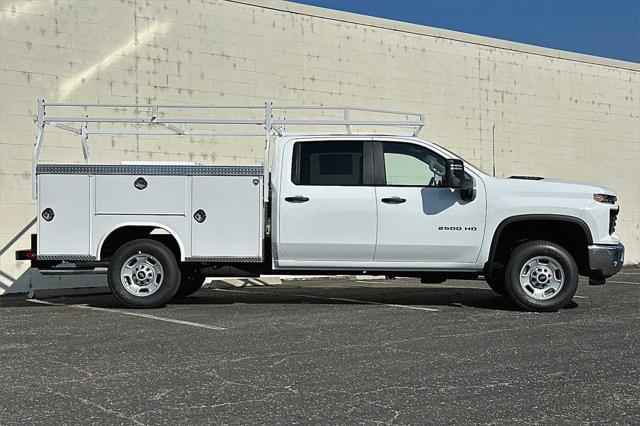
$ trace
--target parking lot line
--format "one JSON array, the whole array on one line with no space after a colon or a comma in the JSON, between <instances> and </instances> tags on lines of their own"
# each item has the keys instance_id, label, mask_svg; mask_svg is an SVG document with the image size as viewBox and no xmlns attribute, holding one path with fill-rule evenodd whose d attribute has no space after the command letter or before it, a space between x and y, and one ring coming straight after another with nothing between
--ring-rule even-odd
<instances>
[{"instance_id":1,"label":"parking lot line","mask_svg":"<svg viewBox=\"0 0 640 426\"><path fill-rule=\"evenodd\" d=\"M640 285L640 282L627 281L623 281L611 280L607 279L606 281L612 283L632 284Z\"/></svg>"},{"instance_id":2,"label":"parking lot line","mask_svg":"<svg viewBox=\"0 0 640 426\"><path fill-rule=\"evenodd\" d=\"M219 331L226 330L226 328L222 327L180 320L148 314L105 308L95 307L87 305L75 304L70 304L72 305L49 302L37 299L25 299L28 301L34 303L52 306L61 306L82 309L94 310L126 315L161 321L207 329Z\"/></svg>"},{"instance_id":3,"label":"parking lot line","mask_svg":"<svg viewBox=\"0 0 640 426\"><path fill-rule=\"evenodd\" d=\"M319 296L291 293L286 294L291 296L315 299L337 301L353 303L374 305L378 305L397 308L403 309L427 311L432 312L438 312L440 309L422 307L407 305L391 304L380 302L362 300L354 299L342 298L338 298ZM213 289L219 291L234 292L239 293L243 293L247 294L249 291L226 289ZM266 293L279 294L276 292L270 291L265 291L261 290L260 292Z\"/></svg>"}]
</instances>

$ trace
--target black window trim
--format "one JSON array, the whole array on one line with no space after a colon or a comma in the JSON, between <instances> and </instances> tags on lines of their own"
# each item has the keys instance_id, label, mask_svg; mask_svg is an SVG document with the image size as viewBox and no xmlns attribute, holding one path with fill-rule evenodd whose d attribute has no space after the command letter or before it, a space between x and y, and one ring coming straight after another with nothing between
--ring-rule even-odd
<instances>
[{"instance_id":1,"label":"black window trim","mask_svg":"<svg viewBox=\"0 0 640 426\"><path fill-rule=\"evenodd\" d=\"M386 170L385 166L383 144L386 143L392 143L412 145L418 146L427 150L436 156L446 160L444 156L423 145L405 141L379 140L373 142L374 146L374 169L376 186L387 187L410 187L436 189L447 189L446 187L440 186L418 185L410 185L402 184L404 185L394 184L396 185L387 184L386 179Z\"/></svg>"},{"instance_id":2,"label":"black window trim","mask_svg":"<svg viewBox=\"0 0 640 426\"><path fill-rule=\"evenodd\" d=\"M372 142L368 140L359 140L341 139L337 140L329 139L324 139L320 140L306 140L294 142L293 148L291 173L289 177L292 184L296 186L300 186L305 187L309 186L314 187L368 187L375 186L374 181L374 167L373 160L374 156ZM300 144L307 143L323 143L326 142L354 142L363 144L363 183L350 185L337 184L317 185L307 185L299 183L300 179Z\"/></svg>"}]
</instances>

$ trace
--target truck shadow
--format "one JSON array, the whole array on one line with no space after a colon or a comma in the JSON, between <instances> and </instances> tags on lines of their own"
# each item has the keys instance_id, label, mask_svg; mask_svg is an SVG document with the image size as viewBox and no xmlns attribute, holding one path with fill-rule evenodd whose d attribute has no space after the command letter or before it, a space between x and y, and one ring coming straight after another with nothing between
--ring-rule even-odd
<instances>
[{"instance_id":1,"label":"truck shadow","mask_svg":"<svg viewBox=\"0 0 640 426\"><path fill-rule=\"evenodd\" d=\"M458 308L473 308L497 311L524 311L506 298L500 296L489 289L470 288L466 289L461 288L397 287L388 288L374 287L282 287L278 286L269 288L221 289L212 289L204 288L187 298L170 302L167 306L176 305L220 305L241 303L246 304L307 304L330 305L376 305L383 306L436 308L443 306ZM578 306L574 301L563 309L572 309Z\"/></svg>"},{"instance_id":2,"label":"truck shadow","mask_svg":"<svg viewBox=\"0 0 640 426\"><path fill-rule=\"evenodd\" d=\"M278 286L264 287L203 288L187 298L172 301L157 311L173 307L184 307L198 305L231 305L235 304L256 305L362 305L404 309L405 312L418 312L422 309L429 310L439 310L442 306L462 310L479 309L494 311L523 312L525 311L506 298L498 295L489 289L455 287L455 288L424 286L393 286L377 287L369 286L335 287L320 286L314 287ZM28 302L23 295L6 296L0 299L0 308L22 307L44 308L48 305L80 305L99 308L114 309L130 309L109 293L100 294L54 297L38 303ZM578 304L572 301L562 310L578 308Z\"/></svg>"}]
</instances>

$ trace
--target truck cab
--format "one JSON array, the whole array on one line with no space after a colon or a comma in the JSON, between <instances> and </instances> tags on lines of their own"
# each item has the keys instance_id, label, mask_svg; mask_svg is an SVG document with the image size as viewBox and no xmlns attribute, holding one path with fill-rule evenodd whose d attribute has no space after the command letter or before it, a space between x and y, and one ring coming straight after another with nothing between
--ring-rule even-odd
<instances>
[{"instance_id":1,"label":"truck cab","mask_svg":"<svg viewBox=\"0 0 640 426\"><path fill-rule=\"evenodd\" d=\"M375 135L352 137L339 136L284 138L278 142L273 179L274 267L285 269L353 270L384 271L397 274L419 271L425 279L444 279L448 276L483 274L496 292L507 294L505 274L513 251L523 244L556 254L556 250L574 263L564 268L550 256L536 255L531 274L526 267L519 277L525 292L541 301L552 300L553 288L538 282L532 273L547 282L562 281L571 272L588 276L593 284L597 284L618 271L623 264L624 248L615 232L615 223L619 209L614 191L606 186L536 177L516 176L507 179L492 177L440 146L414 137L399 137Z\"/></svg>"},{"instance_id":2,"label":"truck cab","mask_svg":"<svg viewBox=\"0 0 640 426\"><path fill-rule=\"evenodd\" d=\"M624 248L614 230L619 209L615 192L606 186L530 176L492 177L445 148L412 135L379 134L352 134L349 126L368 122L345 119L337 123L348 127L347 133L285 133L280 126L293 121L273 120L271 107L267 104L264 125L268 129L264 166L211 166L181 163L140 163L100 166L46 165L34 166L34 192L38 197L39 248L18 252L18 258L30 258L34 266L47 270L106 266L109 283L115 296L130 307L158 307L175 297L185 297L199 288L207 275L289 274L377 274L418 277L425 283L440 282L452 277L474 278L482 275L492 289L530 311L555 311L570 302L577 288L579 274L590 278L590 284L603 284L606 278L618 272L624 262ZM372 125L403 125L400 121L371 120ZM328 124L320 120L298 121L293 124ZM43 113L41 125L57 122ZM152 117L148 123L170 125ZM55 241L66 234L64 245Z\"/></svg>"},{"instance_id":3,"label":"truck cab","mask_svg":"<svg viewBox=\"0 0 640 426\"><path fill-rule=\"evenodd\" d=\"M446 171L458 158L437 146L418 139L387 136L362 136L356 137L332 136L283 138L276 143L277 151L272 180L275 263L276 268L312 268L316 269L436 271L441 270L476 271L486 223L486 190L479 171L468 168L463 171L463 163L456 164L470 188L452 188Z\"/></svg>"}]
</instances>

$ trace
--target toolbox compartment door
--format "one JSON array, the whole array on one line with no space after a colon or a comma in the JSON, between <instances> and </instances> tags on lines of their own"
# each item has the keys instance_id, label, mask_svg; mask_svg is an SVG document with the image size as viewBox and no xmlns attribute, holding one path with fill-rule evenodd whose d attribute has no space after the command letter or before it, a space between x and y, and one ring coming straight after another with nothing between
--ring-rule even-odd
<instances>
[{"instance_id":1,"label":"toolbox compartment door","mask_svg":"<svg viewBox=\"0 0 640 426\"><path fill-rule=\"evenodd\" d=\"M61 256L79 255L86 256L90 253L90 177L85 175L43 174L38 176L38 255ZM43 212L49 208L53 213L53 217L49 222L43 218Z\"/></svg>"},{"instance_id":2,"label":"toolbox compartment door","mask_svg":"<svg viewBox=\"0 0 640 426\"><path fill-rule=\"evenodd\" d=\"M186 215L187 187L187 176L137 175L95 175L96 201L95 211L98 216L106 214L113 215Z\"/></svg>"},{"instance_id":3,"label":"toolbox compartment door","mask_svg":"<svg viewBox=\"0 0 640 426\"><path fill-rule=\"evenodd\" d=\"M192 187L192 209L191 213L192 233L192 256L198 258L229 258L239 261L257 261L262 258L262 178L253 176L194 176ZM205 214L204 220L200 222L193 216L200 210Z\"/></svg>"}]
</instances>

